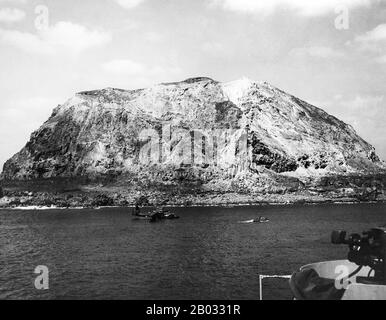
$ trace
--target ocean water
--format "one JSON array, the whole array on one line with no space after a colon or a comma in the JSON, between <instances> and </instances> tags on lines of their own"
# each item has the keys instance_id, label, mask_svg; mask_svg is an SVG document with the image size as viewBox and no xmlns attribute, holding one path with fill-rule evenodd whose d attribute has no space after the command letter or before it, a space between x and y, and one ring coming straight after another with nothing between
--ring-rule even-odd
<instances>
[{"instance_id":1,"label":"ocean water","mask_svg":"<svg viewBox=\"0 0 386 320\"><path fill-rule=\"evenodd\" d=\"M20 211L0 210L0 299L259 299L259 274L270 275L288 275L304 264L328 260L345 259L347 248L330 244L330 232L335 229L344 229L350 232L361 232L370 228L386 224L386 204L356 204L352 205L279 206L221 208L175 208L171 210L181 216L179 220L154 223L133 220L129 209ZM264 283L264 299L292 299L288 286L288 280L266 279ZM40 265L47 266L49 271L49 290L36 290L34 283L36 276L34 269ZM242 224L238 222L251 219L260 216L270 218L270 224Z\"/></svg>"}]
</instances>

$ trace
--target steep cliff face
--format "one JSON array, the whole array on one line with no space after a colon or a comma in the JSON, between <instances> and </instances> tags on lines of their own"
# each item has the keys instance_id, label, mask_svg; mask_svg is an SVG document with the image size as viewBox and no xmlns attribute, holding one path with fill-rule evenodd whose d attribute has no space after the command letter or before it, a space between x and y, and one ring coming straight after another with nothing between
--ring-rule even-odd
<instances>
[{"instance_id":1,"label":"steep cliff face","mask_svg":"<svg viewBox=\"0 0 386 320\"><path fill-rule=\"evenodd\" d=\"M318 176L380 173L385 167L375 153L374 148L357 135L353 128L323 111L266 83L259 83L244 79L228 83L220 83L208 78L194 78L182 82L161 84L147 89L129 91L109 88L102 90L79 93L55 109L49 119L34 133L25 147L4 165L2 178L8 180L24 180L40 178L133 174L162 182L170 180L199 181L221 188L218 183L244 177L249 189L264 183L261 177L275 177L276 184L281 179Z\"/></svg>"}]
</instances>

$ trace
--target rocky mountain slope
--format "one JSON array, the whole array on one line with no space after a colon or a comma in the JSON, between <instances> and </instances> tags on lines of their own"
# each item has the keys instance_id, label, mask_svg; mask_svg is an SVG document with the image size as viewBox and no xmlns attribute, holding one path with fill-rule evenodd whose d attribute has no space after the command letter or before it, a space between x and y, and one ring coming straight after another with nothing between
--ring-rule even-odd
<instances>
[{"instance_id":1,"label":"rocky mountain slope","mask_svg":"<svg viewBox=\"0 0 386 320\"><path fill-rule=\"evenodd\" d=\"M159 192L163 194L170 192L190 192L246 194L250 195L316 192L318 183L325 177L341 182L340 176L370 177L383 174L386 166L377 156L373 147L356 134L353 128L322 110L307 103L268 84L243 79L228 83L221 83L208 78L193 78L181 82L160 84L146 89L130 91L110 88L79 93L55 109L49 119L33 134L25 147L5 164L1 179L5 181L20 181L39 179L87 177L94 180L106 176L116 185L114 191L133 188L138 192ZM331 188L335 190L363 188L363 182L349 183ZM383 193L382 179L364 187L378 189L377 194Z\"/></svg>"}]
</instances>

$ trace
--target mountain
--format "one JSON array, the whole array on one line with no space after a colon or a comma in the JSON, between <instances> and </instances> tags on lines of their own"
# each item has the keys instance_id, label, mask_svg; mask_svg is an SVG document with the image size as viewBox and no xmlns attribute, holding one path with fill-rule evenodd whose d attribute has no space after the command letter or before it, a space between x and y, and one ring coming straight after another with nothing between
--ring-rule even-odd
<instances>
[{"instance_id":1,"label":"mountain","mask_svg":"<svg viewBox=\"0 0 386 320\"><path fill-rule=\"evenodd\" d=\"M116 192L123 194L122 188L145 193L150 191L165 195L171 190L188 195L190 190L204 194L246 194L250 195L317 192L318 187L326 178L334 181L333 186L329 192L342 189L342 181L350 177L366 177L358 183L348 181L343 187L347 189L363 188L363 181L373 181L366 188L378 189L377 194L383 193L383 179L374 181L373 177L385 174L385 165L378 157L373 147L356 134L353 128L322 110L276 88L267 83L254 82L245 78L234 82L224 83L201 77L174 83L166 83L139 90L125 90L110 88L94 91L80 92L63 104L55 108L50 118L33 134L25 147L5 164L1 177L3 181L25 181L51 179L77 179L84 176L90 182L100 178L108 179Z\"/></svg>"}]
</instances>

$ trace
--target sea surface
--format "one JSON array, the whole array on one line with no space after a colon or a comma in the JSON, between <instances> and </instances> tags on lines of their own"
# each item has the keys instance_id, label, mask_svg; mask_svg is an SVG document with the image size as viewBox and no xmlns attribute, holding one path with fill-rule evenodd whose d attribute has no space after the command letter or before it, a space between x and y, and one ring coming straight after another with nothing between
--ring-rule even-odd
<instances>
[{"instance_id":1,"label":"sea surface","mask_svg":"<svg viewBox=\"0 0 386 320\"><path fill-rule=\"evenodd\" d=\"M289 275L303 265L314 262L346 258L347 248L330 244L330 232L335 229L344 229L350 232L361 232L370 228L386 224L386 204L291 206L242 207L226 208L216 207L174 208L170 210L181 216L179 220L154 223L132 220L131 209L112 208L96 210L50 210L40 211L0 210L0 299L252 299L259 299L259 275ZM288 286L288 280L265 279L263 289L263 299L292 299ZM34 283L37 276L33 271L39 265L47 266L49 271L49 290L36 290ZM270 224L244 224L239 221L252 219L262 215L270 219Z\"/></svg>"}]
</instances>

